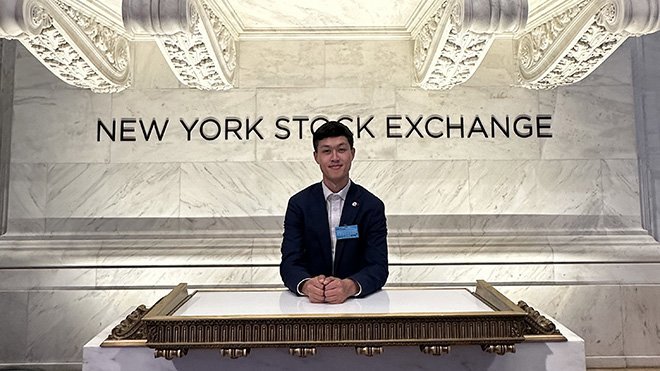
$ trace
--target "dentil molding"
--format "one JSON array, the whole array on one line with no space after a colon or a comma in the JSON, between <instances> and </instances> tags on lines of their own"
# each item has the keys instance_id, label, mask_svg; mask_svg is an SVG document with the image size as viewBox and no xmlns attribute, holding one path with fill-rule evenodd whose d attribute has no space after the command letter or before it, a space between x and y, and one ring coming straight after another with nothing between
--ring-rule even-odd
<instances>
[{"instance_id":1,"label":"dentil molding","mask_svg":"<svg viewBox=\"0 0 660 371\"><path fill-rule=\"evenodd\" d=\"M585 0L542 24L529 30L518 36L515 43L516 57L520 85L533 89L549 89L578 82L590 74L616 50L627 38L652 33L660 30L660 0Z\"/></svg>"},{"instance_id":2,"label":"dentil molding","mask_svg":"<svg viewBox=\"0 0 660 371\"><path fill-rule=\"evenodd\" d=\"M117 92L129 87L131 80L131 71L129 67L130 55L130 46L128 40L114 29L97 21L96 17L85 13L60 0L1 0L0 5L0 37L19 40L38 60L62 80L77 87L88 88L95 92L104 93Z\"/></svg>"},{"instance_id":3,"label":"dentil molding","mask_svg":"<svg viewBox=\"0 0 660 371\"><path fill-rule=\"evenodd\" d=\"M468 80L478 68L489 49L496 34L515 32L524 28L528 15L527 0L446 0L440 2L438 8L426 20L424 25L413 35L414 43L414 54L413 61L418 85L424 89L440 90L449 89Z\"/></svg>"},{"instance_id":4,"label":"dentil molding","mask_svg":"<svg viewBox=\"0 0 660 371\"><path fill-rule=\"evenodd\" d=\"M191 87L203 90L225 90L233 87L237 60L237 36L232 33L227 26L227 21L205 0L186 0L182 1L160 0L123 0L122 15L126 31L136 35L150 34L155 38L170 67L181 83Z\"/></svg>"}]
</instances>

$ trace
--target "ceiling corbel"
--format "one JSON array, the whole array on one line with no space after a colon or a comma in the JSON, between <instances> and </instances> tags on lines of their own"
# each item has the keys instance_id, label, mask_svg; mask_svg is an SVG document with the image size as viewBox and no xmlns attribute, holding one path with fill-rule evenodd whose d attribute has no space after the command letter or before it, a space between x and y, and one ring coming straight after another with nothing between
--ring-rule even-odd
<instances>
[{"instance_id":1,"label":"ceiling corbel","mask_svg":"<svg viewBox=\"0 0 660 371\"><path fill-rule=\"evenodd\" d=\"M112 28L97 21L96 17L60 0L1 0L0 5L0 37L19 40L41 63L62 80L69 84L101 93L118 92L128 87L131 81L130 60L130 48L128 40Z\"/></svg>"},{"instance_id":2,"label":"ceiling corbel","mask_svg":"<svg viewBox=\"0 0 660 371\"><path fill-rule=\"evenodd\" d=\"M148 34L154 36L160 49L178 80L187 86L203 90L226 90L232 88L237 64L236 35L230 31L223 20L205 0L123 0L122 16L126 30L135 34Z\"/></svg>"},{"instance_id":3,"label":"ceiling corbel","mask_svg":"<svg viewBox=\"0 0 660 371\"><path fill-rule=\"evenodd\" d=\"M527 0L446 0L439 3L436 9L425 21L424 25L413 35L414 43L414 65L417 84L424 89L433 90L445 90L465 82L474 74L488 51L496 34L513 33L525 27L528 15Z\"/></svg>"},{"instance_id":4,"label":"ceiling corbel","mask_svg":"<svg viewBox=\"0 0 660 371\"><path fill-rule=\"evenodd\" d=\"M516 59L520 85L532 89L549 89L565 85L573 84L585 78L603 62L629 37L645 35L660 30L660 0L585 0L576 6L557 15L544 23L517 36L515 43Z\"/></svg>"}]
</instances>

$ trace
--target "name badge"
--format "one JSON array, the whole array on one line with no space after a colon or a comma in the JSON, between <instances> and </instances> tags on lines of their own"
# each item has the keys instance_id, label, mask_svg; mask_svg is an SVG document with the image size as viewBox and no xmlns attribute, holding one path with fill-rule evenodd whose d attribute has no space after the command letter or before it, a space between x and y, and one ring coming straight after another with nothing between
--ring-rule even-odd
<instances>
[{"instance_id":1,"label":"name badge","mask_svg":"<svg viewBox=\"0 0 660 371\"><path fill-rule=\"evenodd\" d=\"M350 239L357 238L359 237L357 225L350 225L348 226L339 226L335 228L335 232L337 240Z\"/></svg>"}]
</instances>

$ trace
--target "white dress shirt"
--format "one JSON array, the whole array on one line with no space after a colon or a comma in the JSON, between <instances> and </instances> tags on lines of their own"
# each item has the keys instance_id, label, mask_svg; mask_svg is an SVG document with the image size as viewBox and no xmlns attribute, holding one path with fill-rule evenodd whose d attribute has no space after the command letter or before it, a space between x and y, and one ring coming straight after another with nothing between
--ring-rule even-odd
<instances>
[{"instance_id":1,"label":"white dress shirt","mask_svg":"<svg viewBox=\"0 0 660 371\"><path fill-rule=\"evenodd\" d=\"M324 182L321 182L324 196L326 203L326 207L328 215L328 223L330 231L331 241L332 271L334 276L334 267L336 247L337 240L336 235L336 227L338 227L340 222L343 208L348 191L351 185L351 182L349 178L347 185L338 192L334 193L328 188ZM301 281L298 285L298 292L300 295L304 295L301 291L302 285L310 278L308 278ZM357 296L361 293L362 289L361 285L356 281L358 292L354 295Z\"/></svg>"}]
</instances>

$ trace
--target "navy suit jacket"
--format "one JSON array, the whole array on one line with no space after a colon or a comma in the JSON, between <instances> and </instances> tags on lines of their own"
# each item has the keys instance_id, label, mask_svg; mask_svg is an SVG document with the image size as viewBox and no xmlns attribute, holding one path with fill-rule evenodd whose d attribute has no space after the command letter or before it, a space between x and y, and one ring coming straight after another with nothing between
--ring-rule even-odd
<instances>
[{"instance_id":1,"label":"navy suit jacket","mask_svg":"<svg viewBox=\"0 0 660 371\"><path fill-rule=\"evenodd\" d=\"M359 238L337 240L335 255L334 270L332 265L330 229L328 223L327 203L324 197L322 186L320 182L308 187L290 198L285 216L280 271L284 284L293 292L297 294L297 285L304 279L319 275L332 276L343 279L350 278L359 283L362 289L359 297L364 297L382 288L388 277L387 239L387 229L383 202L364 188L353 182L349 188L342 211L339 226L357 225Z\"/></svg>"}]
</instances>

